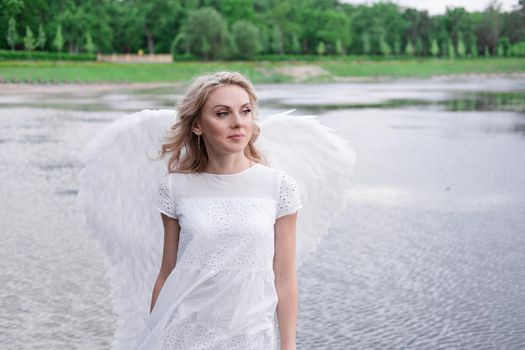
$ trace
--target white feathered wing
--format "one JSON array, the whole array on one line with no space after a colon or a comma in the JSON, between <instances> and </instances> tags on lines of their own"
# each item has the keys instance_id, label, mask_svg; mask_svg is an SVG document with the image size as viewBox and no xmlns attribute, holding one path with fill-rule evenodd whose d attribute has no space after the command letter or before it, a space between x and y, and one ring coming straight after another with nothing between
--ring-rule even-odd
<instances>
[{"instance_id":1,"label":"white feathered wing","mask_svg":"<svg viewBox=\"0 0 525 350\"><path fill-rule=\"evenodd\" d=\"M162 256L163 230L159 214L153 207L160 182L167 172L167 159L159 161L153 160L159 150L168 129L178 119L174 110L145 110L119 119L108 126L88 144L81 158L83 166L80 172L80 183L77 201L89 232L100 244L106 255L106 271L110 281L113 311L118 317L117 329L113 341L112 349L132 349L145 326L149 311L153 286L159 270ZM347 141L334 133L332 129L321 125L316 116L289 116L287 112L261 118L260 126L262 131L256 145L264 154L270 166L285 170L297 181L303 205L298 217L297 230L297 268L316 249L323 235L327 233L330 224L346 206L355 156Z\"/></svg>"},{"instance_id":2,"label":"white feathered wing","mask_svg":"<svg viewBox=\"0 0 525 350\"><path fill-rule=\"evenodd\" d=\"M321 124L317 116L288 116L292 110L287 112L268 116L260 124L262 137L256 142L256 146L264 153L270 166L285 170L295 179L298 184L303 207L299 212L296 233L296 265L298 269L310 254L315 252L323 236L328 232L328 228L347 206L353 168L356 161L355 153L346 139L336 134L334 130Z\"/></svg>"}]
</instances>

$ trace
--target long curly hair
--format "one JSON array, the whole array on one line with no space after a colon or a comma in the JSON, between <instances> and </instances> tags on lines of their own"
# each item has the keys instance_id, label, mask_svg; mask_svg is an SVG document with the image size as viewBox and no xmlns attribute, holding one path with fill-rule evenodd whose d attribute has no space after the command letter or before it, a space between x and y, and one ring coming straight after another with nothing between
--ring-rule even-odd
<instances>
[{"instance_id":1,"label":"long curly hair","mask_svg":"<svg viewBox=\"0 0 525 350\"><path fill-rule=\"evenodd\" d=\"M252 112L253 124L251 137L244 151L245 156L257 163L267 163L263 155L254 145L260 133L260 128L256 123L258 112L258 99L253 85L249 79L237 72L221 71L207 74L196 77L189 86L176 108L178 119L176 123L172 125L168 131L168 135L162 145L158 158L162 159L169 153L168 173L179 172L184 173L203 172L208 164L208 154L205 146L199 148L197 135L191 130L200 116L204 105L210 93L215 89L221 86L231 84L236 85L244 89L249 96Z\"/></svg>"}]
</instances>

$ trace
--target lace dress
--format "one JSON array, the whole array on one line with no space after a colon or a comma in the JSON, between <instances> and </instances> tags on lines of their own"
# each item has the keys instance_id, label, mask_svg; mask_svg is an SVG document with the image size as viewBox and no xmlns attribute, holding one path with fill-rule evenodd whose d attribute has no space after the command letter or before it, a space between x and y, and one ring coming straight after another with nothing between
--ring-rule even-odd
<instances>
[{"instance_id":1,"label":"lace dress","mask_svg":"<svg viewBox=\"0 0 525 350\"><path fill-rule=\"evenodd\" d=\"M278 325L276 317L277 295L274 282L273 262L274 252L274 225L277 218L294 212L303 207L296 182L287 172L256 163L246 170L233 174L194 173L190 174L175 173L167 175L160 186L156 208L168 216L178 220L180 232L176 266L165 282L137 345L139 349L223 349L262 350L275 349L278 345Z\"/></svg>"}]
</instances>

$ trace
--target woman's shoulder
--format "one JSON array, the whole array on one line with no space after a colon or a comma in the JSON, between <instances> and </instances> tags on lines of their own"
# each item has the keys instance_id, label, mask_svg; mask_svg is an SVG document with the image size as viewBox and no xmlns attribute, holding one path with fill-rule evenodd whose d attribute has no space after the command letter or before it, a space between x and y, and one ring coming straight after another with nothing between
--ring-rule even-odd
<instances>
[{"instance_id":1,"label":"woman's shoulder","mask_svg":"<svg viewBox=\"0 0 525 350\"><path fill-rule=\"evenodd\" d=\"M270 175L271 175L275 178L278 178L279 180L283 178L293 178L293 177L289 172L284 169L276 167L269 166L261 164L260 168L262 169L263 173Z\"/></svg>"}]
</instances>

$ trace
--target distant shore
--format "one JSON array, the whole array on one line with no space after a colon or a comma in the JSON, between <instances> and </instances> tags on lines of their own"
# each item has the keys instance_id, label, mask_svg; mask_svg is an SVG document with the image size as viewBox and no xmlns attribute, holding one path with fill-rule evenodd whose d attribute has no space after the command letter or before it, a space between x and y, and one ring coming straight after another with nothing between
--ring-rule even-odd
<instances>
[{"instance_id":1,"label":"distant shore","mask_svg":"<svg viewBox=\"0 0 525 350\"><path fill-rule=\"evenodd\" d=\"M57 62L35 61L0 61L0 82L6 84L86 84L145 84L149 86L160 86L190 81L195 75L220 70L238 71L248 76L255 83L305 83L328 82L352 82L386 80L394 78L422 78L446 76L462 77L504 75L522 77L525 72L525 60L521 58L486 58L442 59L370 60L357 58L352 60L326 60L315 62L269 62L265 61L255 62L242 61L196 62L184 62L149 64L122 64L95 62Z\"/></svg>"}]
</instances>

